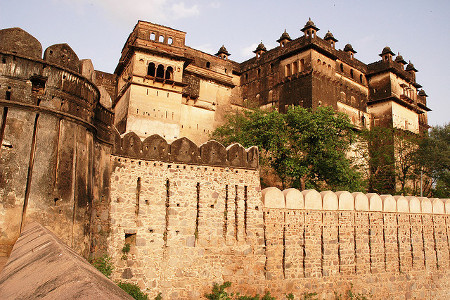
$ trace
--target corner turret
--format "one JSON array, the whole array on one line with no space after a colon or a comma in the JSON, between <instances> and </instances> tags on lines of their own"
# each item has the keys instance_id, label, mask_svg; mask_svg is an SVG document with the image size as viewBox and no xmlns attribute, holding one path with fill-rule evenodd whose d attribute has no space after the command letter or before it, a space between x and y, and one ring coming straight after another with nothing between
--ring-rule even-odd
<instances>
[{"instance_id":1,"label":"corner turret","mask_svg":"<svg viewBox=\"0 0 450 300\"><path fill-rule=\"evenodd\" d=\"M220 57L222 59L227 60L230 55L230 54L227 50L224 45L222 45L218 52L217 51L216 56Z\"/></svg>"},{"instance_id":2,"label":"corner turret","mask_svg":"<svg viewBox=\"0 0 450 300\"><path fill-rule=\"evenodd\" d=\"M286 43L291 42L289 41L293 41L292 40L286 30L286 28L283 33L279 39L276 41L279 42L281 47L284 47Z\"/></svg>"},{"instance_id":3,"label":"corner turret","mask_svg":"<svg viewBox=\"0 0 450 300\"><path fill-rule=\"evenodd\" d=\"M253 52L255 53L257 58L261 57L262 54L266 52L267 52L267 50L263 43L262 44L262 40L259 45L257 47Z\"/></svg>"},{"instance_id":4,"label":"corner turret","mask_svg":"<svg viewBox=\"0 0 450 300\"><path fill-rule=\"evenodd\" d=\"M351 44L346 44L344 48L344 52L348 53L351 59L355 58L354 57L354 54L358 52L354 50Z\"/></svg>"},{"instance_id":5,"label":"corner turret","mask_svg":"<svg viewBox=\"0 0 450 300\"><path fill-rule=\"evenodd\" d=\"M328 31L325 36L324 39L325 41L329 42L332 48L335 48L335 43L339 41L333 36L333 34L329 31Z\"/></svg>"},{"instance_id":6,"label":"corner turret","mask_svg":"<svg viewBox=\"0 0 450 300\"><path fill-rule=\"evenodd\" d=\"M313 21L312 21L310 17L309 19L305 25L301 30L304 34L306 36L310 38L315 38L316 36L316 32L320 30L320 29L316 27Z\"/></svg>"},{"instance_id":7,"label":"corner turret","mask_svg":"<svg viewBox=\"0 0 450 300\"><path fill-rule=\"evenodd\" d=\"M390 48L391 47L385 46L387 47L384 47L381 54L378 55L381 56L383 61L392 61L392 57L395 56L395 55Z\"/></svg>"}]
</instances>

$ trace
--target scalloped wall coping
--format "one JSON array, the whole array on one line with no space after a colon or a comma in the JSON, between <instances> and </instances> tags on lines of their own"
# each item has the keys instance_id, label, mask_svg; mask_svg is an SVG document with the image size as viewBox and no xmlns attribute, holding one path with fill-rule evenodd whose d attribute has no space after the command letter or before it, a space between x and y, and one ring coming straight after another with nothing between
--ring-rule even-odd
<instances>
[{"instance_id":1,"label":"scalloped wall coping","mask_svg":"<svg viewBox=\"0 0 450 300\"><path fill-rule=\"evenodd\" d=\"M360 192L351 193L346 191L340 191L336 192L330 191L325 191L319 192L313 189L301 191L293 188L286 189L282 191L275 187L270 187L262 190L262 200L266 208L289 209L323 210L332 211L361 211L376 212L399 213L450 214L450 199L428 198L424 197L404 196L380 195L373 193L369 193L365 194Z\"/></svg>"},{"instance_id":2,"label":"scalloped wall coping","mask_svg":"<svg viewBox=\"0 0 450 300\"><path fill-rule=\"evenodd\" d=\"M186 137L179 138L170 144L162 137L156 134L149 136L142 141L136 133L130 132L121 137L118 132L114 132L114 140L113 155L137 159L177 163L223 167L240 168L256 170L259 166L259 155L258 148L254 146L246 149L241 145L236 143L231 145L226 148L217 141L211 140L198 146Z\"/></svg>"}]
</instances>

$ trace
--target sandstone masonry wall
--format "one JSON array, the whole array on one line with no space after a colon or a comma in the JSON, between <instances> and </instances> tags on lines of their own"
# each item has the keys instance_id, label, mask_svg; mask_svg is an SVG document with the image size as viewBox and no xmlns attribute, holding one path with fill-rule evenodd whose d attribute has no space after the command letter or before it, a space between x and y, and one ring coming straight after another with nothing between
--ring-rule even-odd
<instances>
[{"instance_id":1,"label":"sandstone masonry wall","mask_svg":"<svg viewBox=\"0 0 450 300\"><path fill-rule=\"evenodd\" d=\"M238 286L252 287L253 294L264 279L264 228L260 193L259 172L247 166L252 149L245 150L239 144L226 149L218 143L211 147L211 142L204 144L199 148L187 139L176 140L158 153L166 161L143 159L144 146L131 153L126 150L130 144L128 135L122 138L121 149L114 150L123 154L111 156L111 202L110 206L111 234L108 243L108 253L113 257L116 268L113 278L137 283L154 298L161 291L166 299L197 299L210 289L213 282L233 281ZM153 150L162 140L154 137L142 144ZM217 153L222 153L222 162L210 160ZM122 249L126 243L131 245L130 253L123 253ZM139 137L132 143L133 147L140 143Z\"/></svg>"},{"instance_id":2,"label":"sandstone masonry wall","mask_svg":"<svg viewBox=\"0 0 450 300\"><path fill-rule=\"evenodd\" d=\"M450 200L327 191L321 193L311 190L301 192L295 189L281 191L276 188L268 188L260 191L259 174L253 161L257 156L257 150L235 145L226 149L218 143L211 141L198 147L187 139L179 139L169 145L160 136L152 136L143 141L133 134L128 134L123 137L116 136L115 154L111 158L111 195L110 208L111 234L108 241L108 253L113 256L116 267L114 278L138 283L152 298L162 291L163 299L198 299L211 289L213 282L232 281L231 290L249 294L262 294L267 290L279 298L290 291L298 298L305 293L316 292L321 299L333 298L335 293L344 294L353 284L353 291L374 299L447 298L450 292L449 277L449 252ZM126 244L132 245L129 254L121 251ZM212 157L223 157L220 163Z\"/></svg>"},{"instance_id":3,"label":"sandstone masonry wall","mask_svg":"<svg viewBox=\"0 0 450 300\"><path fill-rule=\"evenodd\" d=\"M373 299L399 299L422 298L442 299L448 297L450 292L449 277L449 245L448 234L450 222L450 200L384 195L326 191L321 193L314 190L300 191L293 189L281 191L276 188L269 188L262 191L263 196L266 244L266 288L272 291L289 292L299 295L305 292L317 292L320 298L330 298L337 292L343 294L352 282L354 292L361 293Z\"/></svg>"}]
</instances>

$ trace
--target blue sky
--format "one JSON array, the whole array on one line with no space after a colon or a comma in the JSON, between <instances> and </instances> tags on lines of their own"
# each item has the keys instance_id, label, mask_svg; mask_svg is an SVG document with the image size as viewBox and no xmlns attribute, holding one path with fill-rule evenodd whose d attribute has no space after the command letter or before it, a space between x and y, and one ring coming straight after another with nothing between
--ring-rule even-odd
<instances>
[{"instance_id":1,"label":"blue sky","mask_svg":"<svg viewBox=\"0 0 450 300\"><path fill-rule=\"evenodd\" d=\"M231 54L230 59L241 62L252 56L257 44L262 41L268 49L273 47L285 28L293 39L302 35L300 31L310 16L320 30L318 34L321 38L329 29L338 40L337 48L342 48L349 42L357 52L356 58L366 63L377 61L383 47L390 46L395 53L399 52L406 60L410 60L418 70L417 79L429 96L428 105L433 111L429 113L429 125L442 125L450 122L449 94L447 89L450 85L450 61L449 57L450 41L450 0L428 1L349 1L305 1L293 0L285 1L187 0L183 1L169 0L26 0L18 1L0 0L0 28L21 27L37 38L42 44L44 49L50 45L64 42L69 44L81 59L90 58L98 70L113 72L118 61L123 44L136 23L140 19L168 26L187 32L186 45L214 54L223 43Z\"/></svg>"}]
</instances>

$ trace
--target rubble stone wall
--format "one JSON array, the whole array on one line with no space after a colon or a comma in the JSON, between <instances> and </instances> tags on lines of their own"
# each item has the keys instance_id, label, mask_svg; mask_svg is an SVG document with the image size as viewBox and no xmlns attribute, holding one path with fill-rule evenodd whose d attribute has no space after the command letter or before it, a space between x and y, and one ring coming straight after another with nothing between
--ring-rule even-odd
<instances>
[{"instance_id":1,"label":"rubble stone wall","mask_svg":"<svg viewBox=\"0 0 450 300\"><path fill-rule=\"evenodd\" d=\"M111 196L110 209L111 233L108 242L108 252L114 259L115 268L114 279L138 283L152 298L161 291L164 299L198 299L211 289L213 283L232 282L231 291L252 294L268 292L280 299L291 292L298 298L305 293L316 293L320 299L334 298L335 293L344 295L349 289L372 299L445 298L450 293L449 276L449 252L450 200L328 191L320 193L314 190L300 191L293 189L281 191L276 188L260 189L259 172L250 161L258 156L253 150L234 145L234 155L230 155L231 147L226 149L212 141L198 147L185 138L168 145L155 135L146 142L129 135L117 139L115 153L111 158ZM209 164L211 152L226 157L221 163ZM180 149L190 149L188 156L180 156ZM239 163L233 166L229 161L238 158ZM157 152L144 154L144 149L152 149ZM124 251L126 244L130 244L130 252Z\"/></svg>"}]
</instances>

